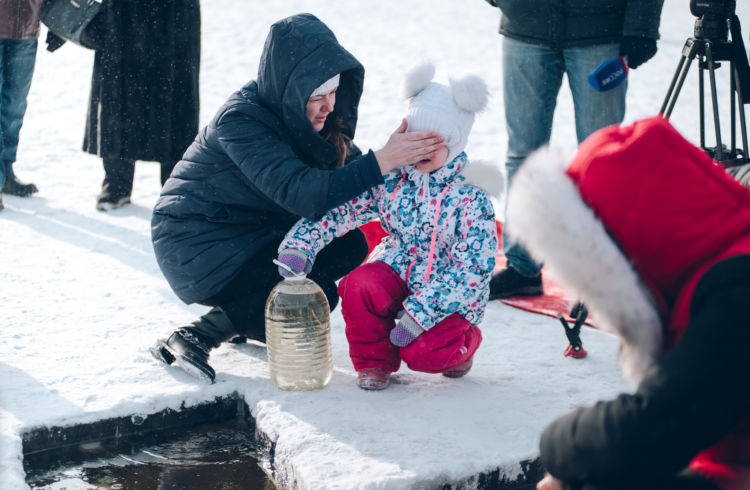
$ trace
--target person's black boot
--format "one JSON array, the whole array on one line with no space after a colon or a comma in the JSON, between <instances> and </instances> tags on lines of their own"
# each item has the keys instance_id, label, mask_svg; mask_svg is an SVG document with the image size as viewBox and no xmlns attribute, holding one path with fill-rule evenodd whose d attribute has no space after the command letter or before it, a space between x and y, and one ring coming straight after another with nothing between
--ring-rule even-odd
<instances>
[{"instance_id":1,"label":"person's black boot","mask_svg":"<svg viewBox=\"0 0 750 490\"><path fill-rule=\"evenodd\" d=\"M105 212L118 208L131 202L131 196L133 185L135 166L135 160L120 158L103 158L103 166L105 173L100 194L97 196L96 209Z\"/></svg>"},{"instance_id":2,"label":"person's black boot","mask_svg":"<svg viewBox=\"0 0 750 490\"><path fill-rule=\"evenodd\" d=\"M2 191L3 193L20 197L27 197L39 191L36 185L32 183L26 183L20 182L14 174L10 173L6 178Z\"/></svg>"},{"instance_id":3,"label":"person's black boot","mask_svg":"<svg viewBox=\"0 0 750 490\"><path fill-rule=\"evenodd\" d=\"M105 185L101 192L97 197L96 208L97 210L106 212L120 207L131 202L130 194L113 192Z\"/></svg>"},{"instance_id":4,"label":"person's black boot","mask_svg":"<svg viewBox=\"0 0 750 490\"><path fill-rule=\"evenodd\" d=\"M179 328L167 339L159 339L155 345L149 350L156 359L169 365L173 363L195 377L213 382L215 378L215 372L208 363L208 359L210 350L231 339L238 335L230 319L220 307L215 307L190 324Z\"/></svg>"},{"instance_id":5,"label":"person's black boot","mask_svg":"<svg viewBox=\"0 0 750 490\"><path fill-rule=\"evenodd\" d=\"M540 273L535 276L528 277L521 274L511 267L507 267L493 276L490 282L490 291L489 298L490 300L524 296L539 296L543 294L542 278Z\"/></svg>"},{"instance_id":6,"label":"person's black boot","mask_svg":"<svg viewBox=\"0 0 750 490\"><path fill-rule=\"evenodd\" d=\"M168 339L159 339L154 347L150 347L150 352L156 359L169 365L174 364L192 376L199 379L213 383L215 379L215 371L208 363L209 354L212 347L202 336L188 327L184 327L173 332Z\"/></svg>"}]
</instances>

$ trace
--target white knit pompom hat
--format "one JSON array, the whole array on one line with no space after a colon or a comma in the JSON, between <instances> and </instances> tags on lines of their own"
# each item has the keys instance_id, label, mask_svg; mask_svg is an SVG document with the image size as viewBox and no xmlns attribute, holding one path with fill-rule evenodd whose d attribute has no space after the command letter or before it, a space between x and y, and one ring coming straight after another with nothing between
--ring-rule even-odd
<instances>
[{"instance_id":1,"label":"white knit pompom hat","mask_svg":"<svg viewBox=\"0 0 750 490\"><path fill-rule=\"evenodd\" d=\"M426 62L408 71L402 89L402 97L410 100L407 116L408 132L432 130L445 137L445 144L450 149L446 162L450 162L465 149L474 120L475 113L485 109L488 99L487 84L479 77L472 74L460 79L451 79L448 86L432 81L435 71L433 63Z\"/></svg>"}]
</instances>

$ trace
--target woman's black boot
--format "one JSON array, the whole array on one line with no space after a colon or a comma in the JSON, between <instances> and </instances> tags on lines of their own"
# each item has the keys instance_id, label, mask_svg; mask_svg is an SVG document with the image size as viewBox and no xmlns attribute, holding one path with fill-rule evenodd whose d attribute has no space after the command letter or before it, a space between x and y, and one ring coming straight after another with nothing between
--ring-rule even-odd
<instances>
[{"instance_id":1,"label":"woman's black boot","mask_svg":"<svg viewBox=\"0 0 750 490\"><path fill-rule=\"evenodd\" d=\"M193 377L213 383L215 379L215 371L208 363L209 354L212 346L196 332L188 328L180 328L172 333L168 339L159 339L150 350L153 356L158 360L170 365L174 364Z\"/></svg>"},{"instance_id":2,"label":"woman's black boot","mask_svg":"<svg viewBox=\"0 0 750 490\"><path fill-rule=\"evenodd\" d=\"M174 364L193 376L213 383L215 378L215 372L208 362L210 350L217 347L222 343L238 335L223 309L215 307L191 324L179 328L172 333L168 339L159 339L155 345L149 350L156 359L169 365Z\"/></svg>"}]
</instances>

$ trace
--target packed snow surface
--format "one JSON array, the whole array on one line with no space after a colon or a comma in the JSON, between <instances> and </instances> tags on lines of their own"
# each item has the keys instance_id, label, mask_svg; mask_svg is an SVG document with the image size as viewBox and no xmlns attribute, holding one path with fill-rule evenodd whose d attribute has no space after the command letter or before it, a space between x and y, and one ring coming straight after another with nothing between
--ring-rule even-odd
<instances>
[{"instance_id":1,"label":"packed snow surface","mask_svg":"<svg viewBox=\"0 0 750 490\"><path fill-rule=\"evenodd\" d=\"M339 309L331 314L335 373L327 389L309 392L284 392L274 388L269 378L265 349L255 344L222 346L210 356L218 374L216 385L202 384L154 362L147 349L153 341L208 310L203 306L182 304L171 291L156 265L150 241L150 215L159 191L158 164L138 162L132 204L106 214L93 208L103 175L100 159L81 151L93 52L70 44L50 54L41 42L15 169L20 179L36 183L41 191L30 199L4 195L5 209L0 214L0 303L3 307L0 352L0 486L4 489L25 488L21 443L22 432L41 426L84 424L98 420L196 404L237 391L248 402L260 430L276 442L276 461L299 488L408 488L417 484L462 479L499 467L511 477L520 470L518 462L536 457L539 433L547 422L568 410L631 388L622 381L616 364L617 344L613 337L587 327L581 336L590 356L579 361L561 355L567 342L558 320L492 302L482 325L484 340L469 376L456 380L401 369L391 387L380 393L357 389ZM488 108L478 116L467 150L471 158L491 159L502 166L506 143L501 86L499 12L483 1L424 0L367 2L281 0L263 3L211 0L202 4L201 124L205 124L227 96L256 75L258 59L270 24L298 12L312 12L330 26L340 40L367 68L356 142L363 149L380 147L399 123L406 106L397 96L405 70L427 58L436 63L438 78L474 72L486 79L492 97ZM626 122L657 114L694 21L686 1L665 1L658 54L649 63L630 72ZM671 119L691 141L698 142L697 70L692 69ZM552 144L570 149L576 144L571 97L564 85L556 111ZM718 73L723 122L728 126L727 68ZM738 15L750 27L750 4L738 1ZM503 202L496 202L498 217L503 215Z\"/></svg>"}]
</instances>

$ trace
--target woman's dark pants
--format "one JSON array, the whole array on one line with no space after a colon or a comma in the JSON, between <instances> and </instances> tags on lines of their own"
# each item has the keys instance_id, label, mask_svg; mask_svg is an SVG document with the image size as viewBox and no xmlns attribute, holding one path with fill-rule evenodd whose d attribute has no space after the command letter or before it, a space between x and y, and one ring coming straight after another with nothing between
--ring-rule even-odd
<instances>
[{"instance_id":1,"label":"woman's dark pants","mask_svg":"<svg viewBox=\"0 0 750 490\"><path fill-rule=\"evenodd\" d=\"M218 294L200 303L214 308L191 324L185 327L198 334L214 347L239 335L265 343L265 304L272 288L283 279L273 261L277 256L278 243L274 242L251 258L236 277ZM332 310L337 306L339 298L335 281L340 279L362 263L368 254L368 247L364 235L358 228L343 236L335 239L318 254L308 277L319 285L325 294Z\"/></svg>"}]
</instances>

